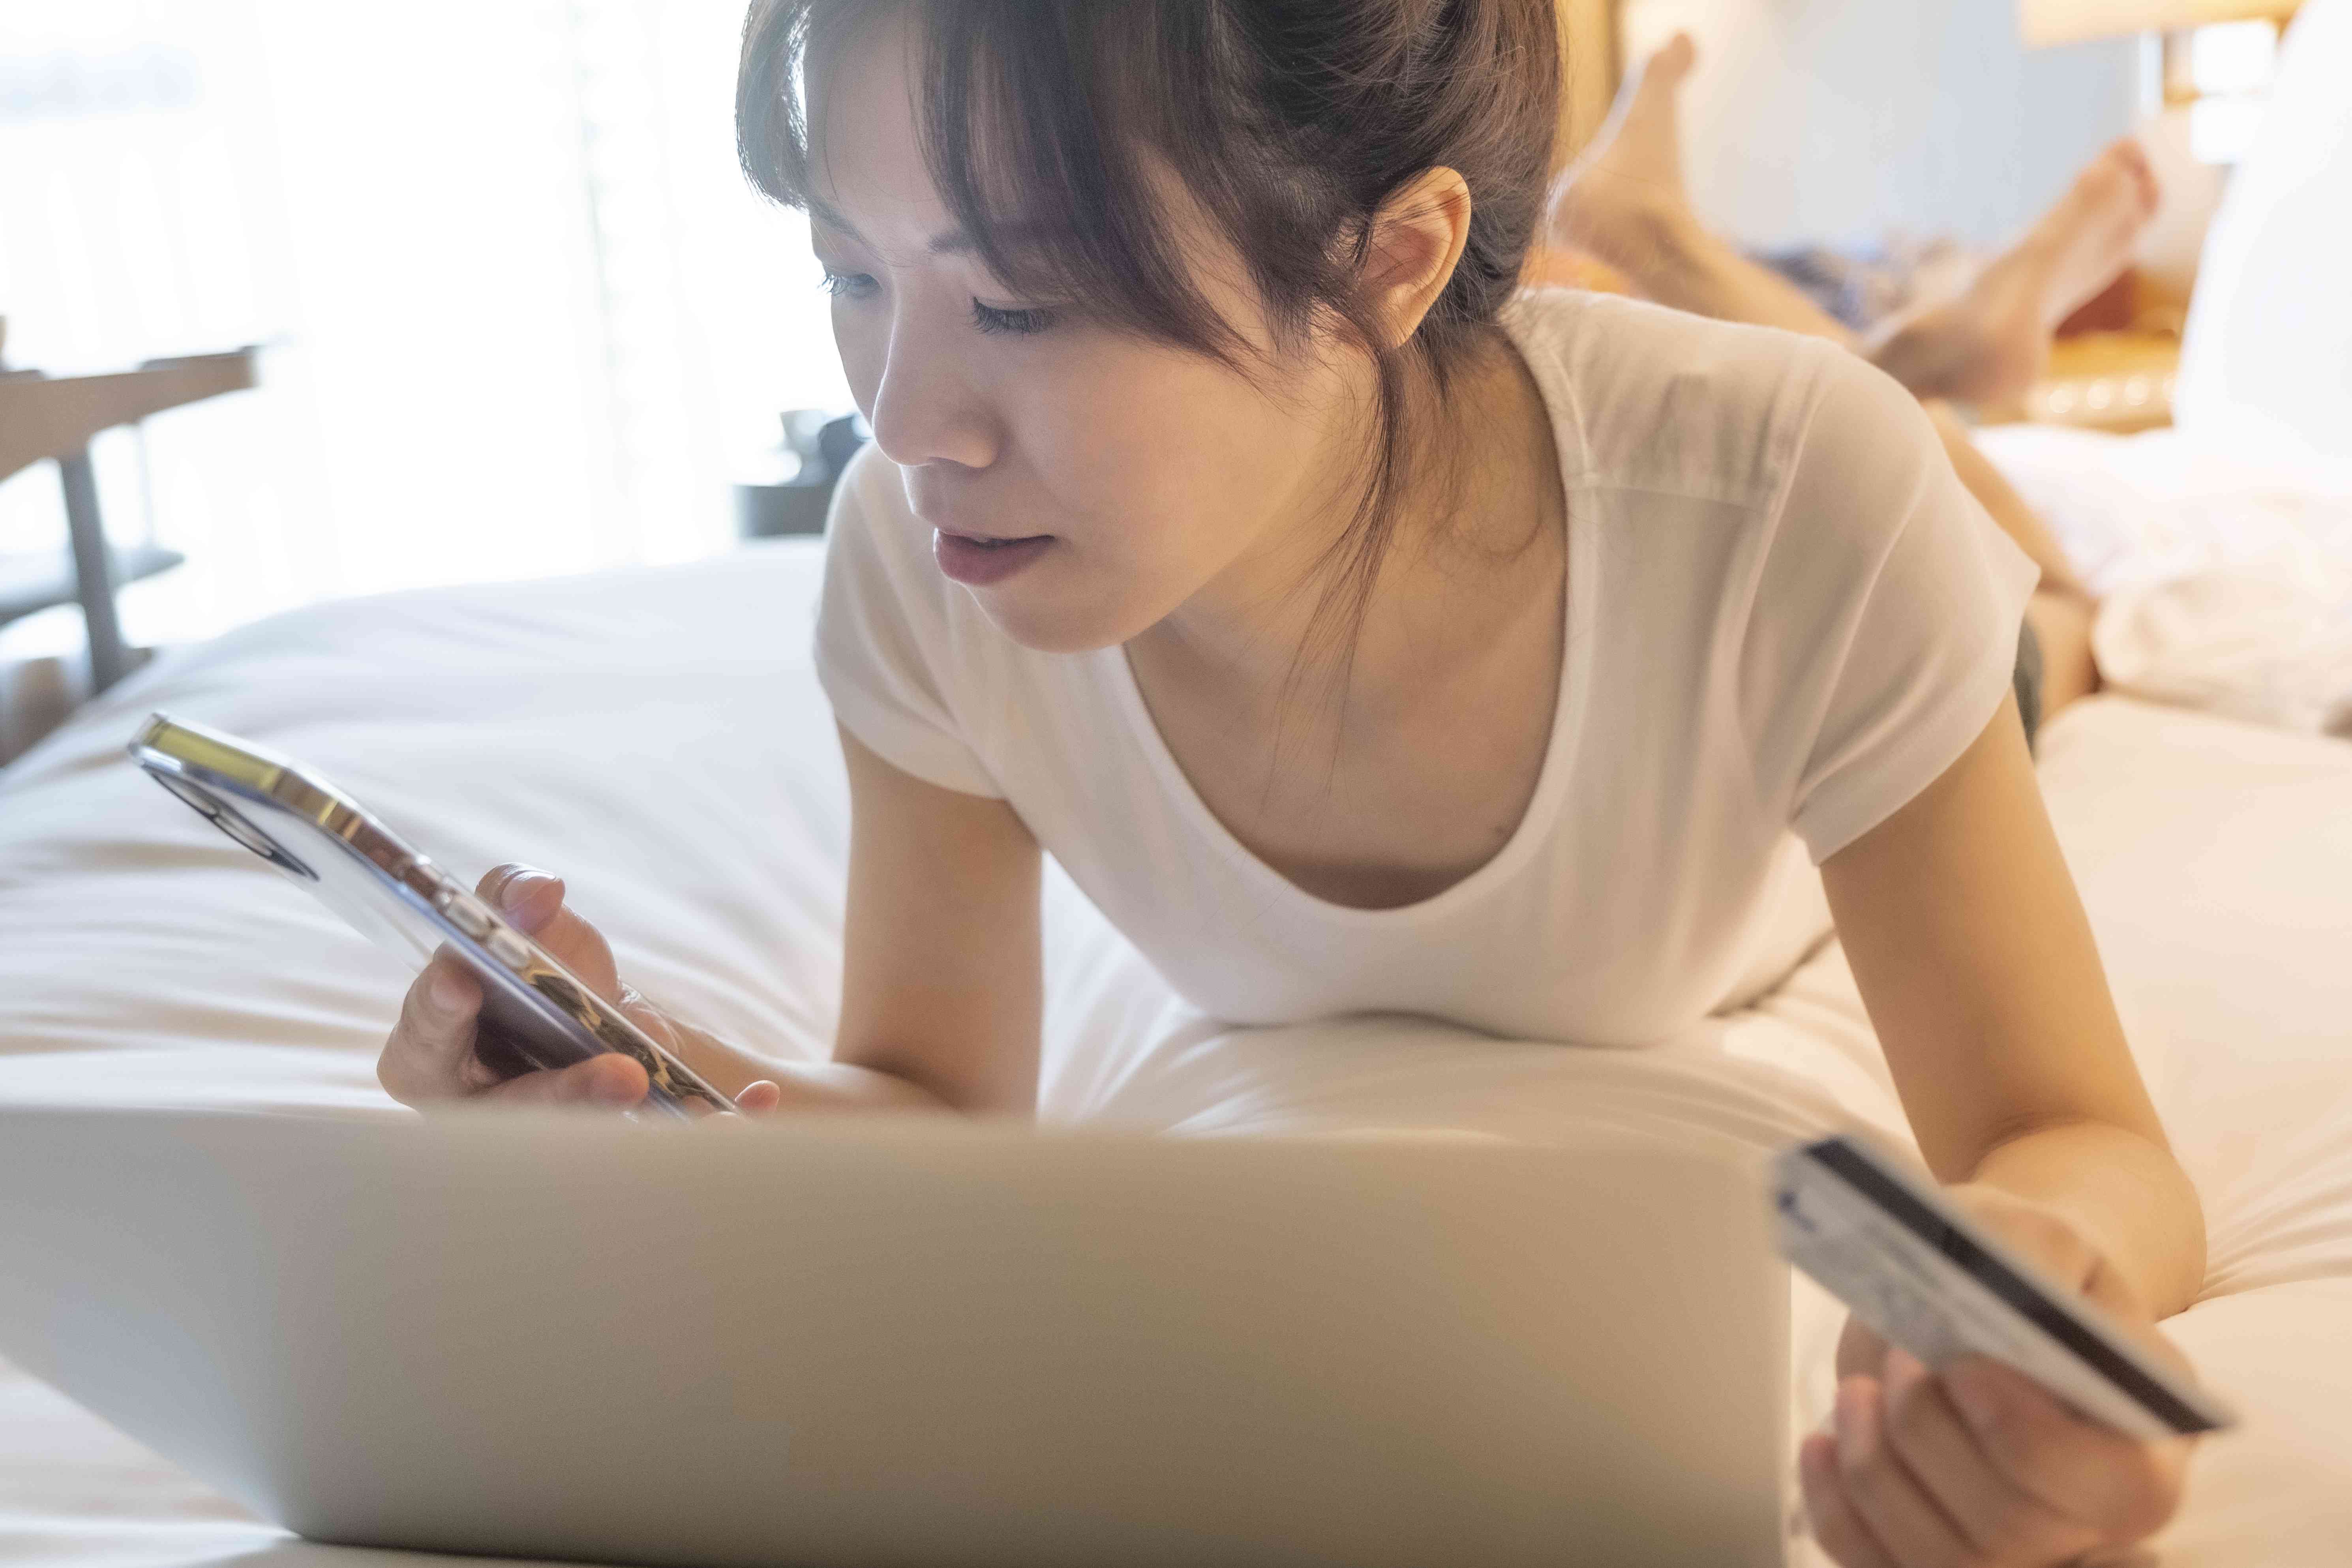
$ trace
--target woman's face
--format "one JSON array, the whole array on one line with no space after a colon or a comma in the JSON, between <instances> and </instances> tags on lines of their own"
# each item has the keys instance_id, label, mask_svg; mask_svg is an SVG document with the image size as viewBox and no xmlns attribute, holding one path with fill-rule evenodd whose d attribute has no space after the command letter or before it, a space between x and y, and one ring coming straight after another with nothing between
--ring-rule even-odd
<instances>
[{"instance_id":1,"label":"woman's face","mask_svg":"<svg viewBox=\"0 0 2352 1568\"><path fill-rule=\"evenodd\" d=\"M829 273L835 337L852 390L882 452L900 468L911 510L935 531L940 569L965 583L994 623L1020 644L1054 652L1100 648L1131 639L1214 584L1238 602L1300 574L1328 538L1307 521L1332 513L1328 492L1362 441L1359 414L1371 395L1369 361L1333 353L1253 380L1202 356L1101 326L1053 302L1013 296L961 240L927 172L917 135L908 34L898 24L878 26L830 64L817 107L815 251ZM1266 345L1264 316L1228 251L1197 218L1174 230L1198 258L1202 293L1253 346ZM990 548L957 536L1027 542Z\"/></svg>"}]
</instances>

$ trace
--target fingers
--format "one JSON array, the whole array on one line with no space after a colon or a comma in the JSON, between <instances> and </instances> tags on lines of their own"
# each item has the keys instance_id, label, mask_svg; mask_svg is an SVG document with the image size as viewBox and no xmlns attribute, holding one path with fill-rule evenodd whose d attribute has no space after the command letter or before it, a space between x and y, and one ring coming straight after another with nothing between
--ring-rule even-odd
<instances>
[{"instance_id":1,"label":"fingers","mask_svg":"<svg viewBox=\"0 0 2352 1568\"><path fill-rule=\"evenodd\" d=\"M678 1028L667 1016L649 1003L634 988L623 983L614 1000L620 1011L664 1049L675 1055L679 1053L681 1046Z\"/></svg>"},{"instance_id":2,"label":"fingers","mask_svg":"<svg viewBox=\"0 0 2352 1568\"><path fill-rule=\"evenodd\" d=\"M501 911L510 922L535 935L562 906L566 886L561 878L524 864L509 862L492 868L478 883L477 895Z\"/></svg>"},{"instance_id":3,"label":"fingers","mask_svg":"<svg viewBox=\"0 0 2352 1568\"><path fill-rule=\"evenodd\" d=\"M1888 1342L1859 1317L1849 1315L1838 1344L1835 1358L1836 1373L1840 1381L1857 1374L1875 1377L1880 1374L1888 1349Z\"/></svg>"},{"instance_id":4,"label":"fingers","mask_svg":"<svg viewBox=\"0 0 2352 1568\"><path fill-rule=\"evenodd\" d=\"M2144 1445L2084 1422L2009 1369L1979 1359L1933 1375L1905 1352L1889 1352L1885 1382L1850 1376L1839 1384L1834 1436L1815 1433L1799 1449L1799 1469L1807 1511L1820 1543L1845 1568L1937 1568L1999 1564L2038 1565L2081 1560L2090 1551L2137 1542L2162 1526L2178 1504L2185 1445ZM2002 1373L2024 1386L2003 1389L2003 1396L2035 1394L2047 1410L2021 1399L2001 1441L2033 1433L2031 1462L2042 1467L2031 1481L2012 1468L2020 1456L1997 1452L1965 1410L1970 1399L1952 1384L1960 1369ZM2066 1424L2047 1429L2032 1425L2049 1416Z\"/></svg>"},{"instance_id":5,"label":"fingers","mask_svg":"<svg viewBox=\"0 0 2352 1568\"><path fill-rule=\"evenodd\" d=\"M2057 1512L2013 1483L1981 1450L1938 1379L1908 1352L1895 1348L1887 1355L1883 1416L1884 1438L1900 1463L1983 1561L2005 1563L2067 1561L2097 1542L2095 1532Z\"/></svg>"},{"instance_id":6,"label":"fingers","mask_svg":"<svg viewBox=\"0 0 2352 1568\"><path fill-rule=\"evenodd\" d=\"M476 1021L481 1001L480 986L463 963L445 949L436 954L410 986L378 1064L378 1078L385 1091L401 1103L413 1105L474 1093L488 1081L472 1057Z\"/></svg>"},{"instance_id":7,"label":"fingers","mask_svg":"<svg viewBox=\"0 0 2352 1568\"><path fill-rule=\"evenodd\" d=\"M1871 1542L1905 1568L1958 1568L1974 1561L1974 1548L1929 1495L1887 1441L1882 1424L1881 1384L1873 1378L1855 1376L1843 1380L1838 1387L1832 1473L1842 1502L1866 1529Z\"/></svg>"},{"instance_id":8,"label":"fingers","mask_svg":"<svg viewBox=\"0 0 2352 1568\"><path fill-rule=\"evenodd\" d=\"M1943 1564L2040 1565L2081 1560L2087 1552L2141 1542L2168 1521L2181 1499L2189 1444L2139 1442L2088 1419L2021 1373L1987 1357L1967 1357L1935 1373L1859 1322L1850 1321L1838 1347L1839 1392L1834 1436L1818 1434L1800 1448L1800 1469L1809 1517L1822 1545L1849 1568L1937 1568ZM1961 1186L1951 1190L1979 1217L2065 1284L2083 1290L2134 1328L2147 1321L2127 1285L2084 1235L2061 1215L1994 1190ZM2179 1352L2150 1328L2142 1332L2173 1360Z\"/></svg>"},{"instance_id":9,"label":"fingers","mask_svg":"<svg viewBox=\"0 0 2352 1568\"><path fill-rule=\"evenodd\" d=\"M495 1099L503 1103L579 1103L632 1105L644 1098L647 1080L643 1067L625 1057L607 1054L558 1071L525 1070L512 1079L483 1061L480 981L446 947L436 954L411 986L378 1065L378 1079L394 1099L413 1107L465 1099Z\"/></svg>"},{"instance_id":10,"label":"fingers","mask_svg":"<svg viewBox=\"0 0 2352 1568\"><path fill-rule=\"evenodd\" d=\"M477 1098L503 1106L589 1106L625 1108L639 1104L646 1096L649 1081L641 1064L619 1053L604 1053L560 1069L530 1073L487 1089Z\"/></svg>"},{"instance_id":11,"label":"fingers","mask_svg":"<svg viewBox=\"0 0 2352 1568\"><path fill-rule=\"evenodd\" d=\"M605 1001L619 1003L621 987L611 947L599 931L567 906L565 883L549 872L518 863L506 863L485 874L476 891Z\"/></svg>"},{"instance_id":12,"label":"fingers","mask_svg":"<svg viewBox=\"0 0 2352 1568\"><path fill-rule=\"evenodd\" d=\"M1835 1439L1817 1433L1805 1438L1799 1450L1800 1482L1814 1538L1842 1568L1899 1568L1846 1499L1838 1480Z\"/></svg>"},{"instance_id":13,"label":"fingers","mask_svg":"<svg viewBox=\"0 0 2352 1568\"><path fill-rule=\"evenodd\" d=\"M764 1118L777 1109L782 1100L781 1087L771 1080L761 1080L744 1088L734 1096L737 1112L710 1111L697 1115L697 1124L722 1128L743 1128L758 1126Z\"/></svg>"},{"instance_id":14,"label":"fingers","mask_svg":"<svg viewBox=\"0 0 2352 1568\"><path fill-rule=\"evenodd\" d=\"M2114 1541L2137 1541L2162 1526L2178 1508L2185 1475L2188 1444L2140 1442L2084 1418L2013 1369L1982 1356L1954 1362L1941 1375L1953 1405L1980 1449L2006 1479L2052 1510Z\"/></svg>"},{"instance_id":15,"label":"fingers","mask_svg":"<svg viewBox=\"0 0 2352 1568\"><path fill-rule=\"evenodd\" d=\"M512 1103L633 1105L645 1097L646 1083L644 1068L624 1058L601 1058L555 1073L526 1072L515 1078L485 1062L481 1026L482 984L463 961L446 949L436 952L410 987L378 1063L378 1079L392 1098L412 1106L478 1096ZM478 883L477 893L608 1001L619 1002L622 993L609 946L595 928L565 907L562 879L533 868L510 862L492 869ZM675 1047L675 1035L640 1001L631 1016L666 1047Z\"/></svg>"}]
</instances>

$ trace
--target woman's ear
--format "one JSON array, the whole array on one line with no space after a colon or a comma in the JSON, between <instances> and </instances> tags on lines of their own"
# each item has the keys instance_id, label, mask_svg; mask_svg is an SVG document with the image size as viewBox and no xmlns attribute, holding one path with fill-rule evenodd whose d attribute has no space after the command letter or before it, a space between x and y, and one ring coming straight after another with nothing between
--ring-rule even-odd
<instances>
[{"instance_id":1,"label":"woman's ear","mask_svg":"<svg viewBox=\"0 0 2352 1568\"><path fill-rule=\"evenodd\" d=\"M1454 169L1440 166L1423 171L1391 195L1372 217L1362 276L1365 300L1384 329L1383 348L1392 348L1410 338L1449 282L1465 247L1472 216L1472 200L1465 180Z\"/></svg>"}]
</instances>

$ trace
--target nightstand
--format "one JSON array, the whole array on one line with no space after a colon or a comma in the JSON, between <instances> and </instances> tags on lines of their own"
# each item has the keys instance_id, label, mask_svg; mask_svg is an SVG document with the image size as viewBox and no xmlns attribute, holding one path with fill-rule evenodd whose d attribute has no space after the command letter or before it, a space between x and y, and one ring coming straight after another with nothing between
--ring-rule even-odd
<instances>
[{"instance_id":1,"label":"nightstand","mask_svg":"<svg viewBox=\"0 0 2352 1568\"><path fill-rule=\"evenodd\" d=\"M1982 412L1982 422L2053 424L2124 434L2168 426L2172 422L2172 398L2180 356L2180 340L2168 334L2102 331L2063 339L2053 344L2048 369L2018 405Z\"/></svg>"}]
</instances>

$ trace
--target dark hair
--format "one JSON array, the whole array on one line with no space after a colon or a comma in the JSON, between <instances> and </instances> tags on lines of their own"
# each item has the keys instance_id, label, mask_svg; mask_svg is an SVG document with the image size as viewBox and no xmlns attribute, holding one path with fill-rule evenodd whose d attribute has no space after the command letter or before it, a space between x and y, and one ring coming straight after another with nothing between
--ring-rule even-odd
<instances>
[{"instance_id":1,"label":"dark hair","mask_svg":"<svg viewBox=\"0 0 2352 1568\"><path fill-rule=\"evenodd\" d=\"M1006 285L1080 305L1094 317L1244 368L1241 340L1196 289L1147 178L1147 155L1164 160L1245 261L1280 348L1324 322L1341 324L1376 361L1379 375L1370 457L1355 520L1325 564L1336 569L1317 615L1349 605L1360 616L1392 531L1394 505L1417 454L1406 406L1416 371L1442 401L1461 371L1497 335L1496 314L1516 289L1549 182L1560 88L1554 0L755 0L746 19L736 107L740 157L751 182L777 202L809 208L814 200L804 63L883 15L912 7L926 40L919 125L925 157L946 206ZM1357 284L1376 211L1414 175L1441 165L1463 175L1474 207L1466 248L1440 297L1405 342L1384 344Z\"/></svg>"}]
</instances>

